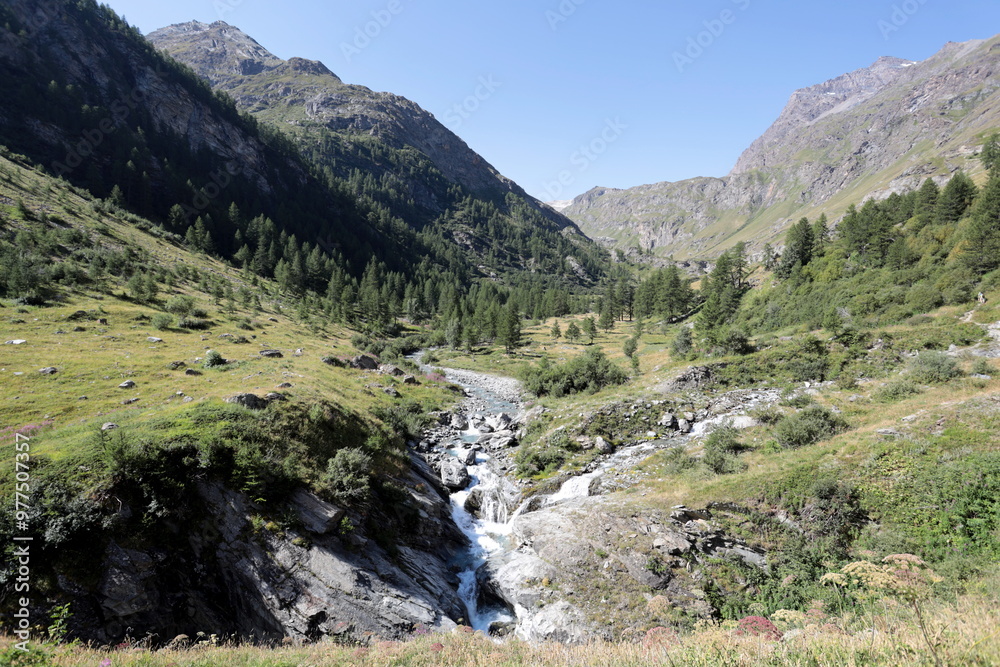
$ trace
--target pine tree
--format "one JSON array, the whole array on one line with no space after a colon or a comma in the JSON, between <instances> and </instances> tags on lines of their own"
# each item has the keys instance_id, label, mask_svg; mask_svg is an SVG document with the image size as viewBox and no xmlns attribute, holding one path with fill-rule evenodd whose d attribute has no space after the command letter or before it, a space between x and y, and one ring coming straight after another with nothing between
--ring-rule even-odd
<instances>
[{"instance_id":1,"label":"pine tree","mask_svg":"<svg viewBox=\"0 0 1000 667\"><path fill-rule=\"evenodd\" d=\"M560 328L559 321L555 320L550 331L551 335L554 340L558 340L562 336L562 332Z\"/></svg>"},{"instance_id":2,"label":"pine tree","mask_svg":"<svg viewBox=\"0 0 1000 667\"><path fill-rule=\"evenodd\" d=\"M606 303L600 314L597 324L597 326L604 330L605 332L609 332L614 329L615 321L615 316L613 312L613 304L609 303Z\"/></svg>"},{"instance_id":3,"label":"pine tree","mask_svg":"<svg viewBox=\"0 0 1000 667\"><path fill-rule=\"evenodd\" d=\"M952 224L960 220L972 205L978 194L978 188L969 176L960 170L950 180L943 190L937 201L934 213L934 223L939 224Z\"/></svg>"},{"instance_id":4,"label":"pine tree","mask_svg":"<svg viewBox=\"0 0 1000 667\"><path fill-rule=\"evenodd\" d=\"M1000 133L993 133L988 137L983 146L980 155L981 160L985 168L993 173L1000 164Z\"/></svg>"},{"instance_id":5,"label":"pine tree","mask_svg":"<svg viewBox=\"0 0 1000 667\"><path fill-rule=\"evenodd\" d=\"M806 266L812 260L814 241L813 230L807 218L802 218L799 222L792 226L786 234L786 246L775 272L779 278L786 279L790 276L796 267Z\"/></svg>"},{"instance_id":6,"label":"pine tree","mask_svg":"<svg viewBox=\"0 0 1000 667\"><path fill-rule=\"evenodd\" d=\"M966 234L966 246L963 258L966 265L975 272L982 274L990 271L1000 266L1000 171L993 174L976 201L971 216Z\"/></svg>"},{"instance_id":7,"label":"pine tree","mask_svg":"<svg viewBox=\"0 0 1000 667\"><path fill-rule=\"evenodd\" d=\"M504 347L507 354L511 354L520 345L522 332L520 311L514 303L508 303L503 312L502 317L498 331L497 341Z\"/></svg>"},{"instance_id":8,"label":"pine tree","mask_svg":"<svg viewBox=\"0 0 1000 667\"><path fill-rule=\"evenodd\" d=\"M589 340L588 344L592 344L596 338L597 334L597 324L592 316L588 316L583 320L582 329L583 334L587 336Z\"/></svg>"},{"instance_id":9,"label":"pine tree","mask_svg":"<svg viewBox=\"0 0 1000 667\"><path fill-rule=\"evenodd\" d=\"M569 324L566 330L565 337L571 342L575 343L581 337L582 333L575 321Z\"/></svg>"}]
</instances>

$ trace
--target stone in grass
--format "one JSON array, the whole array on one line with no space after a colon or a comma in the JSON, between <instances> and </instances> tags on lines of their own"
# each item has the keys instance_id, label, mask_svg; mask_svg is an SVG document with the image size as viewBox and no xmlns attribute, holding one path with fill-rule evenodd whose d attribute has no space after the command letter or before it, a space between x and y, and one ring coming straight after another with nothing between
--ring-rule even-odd
<instances>
[{"instance_id":1,"label":"stone in grass","mask_svg":"<svg viewBox=\"0 0 1000 667\"><path fill-rule=\"evenodd\" d=\"M45 375L53 375L58 372L57 368L53 367L47 367L39 369L38 373Z\"/></svg>"},{"instance_id":2,"label":"stone in grass","mask_svg":"<svg viewBox=\"0 0 1000 667\"><path fill-rule=\"evenodd\" d=\"M130 405L135 403L139 401L140 400L137 396L133 398L127 399L123 401L122 402L123 405Z\"/></svg>"},{"instance_id":3,"label":"stone in grass","mask_svg":"<svg viewBox=\"0 0 1000 667\"><path fill-rule=\"evenodd\" d=\"M237 404L252 410L264 410L268 405L268 401L254 394L248 393L234 395L224 400L228 403Z\"/></svg>"},{"instance_id":4,"label":"stone in grass","mask_svg":"<svg viewBox=\"0 0 1000 667\"><path fill-rule=\"evenodd\" d=\"M292 388L293 386L290 382L285 382L280 384L276 387L279 389L285 389Z\"/></svg>"},{"instance_id":5,"label":"stone in grass","mask_svg":"<svg viewBox=\"0 0 1000 667\"><path fill-rule=\"evenodd\" d=\"M103 424L101 429L102 431L106 431L113 430L119 428L119 425L115 423L109 422L104 424Z\"/></svg>"},{"instance_id":6,"label":"stone in grass","mask_svg":"<svg viewBox=\"0 0 1000 667\"><path fill-rule=\"evenodd\" d=\"M131 380L127 380L118 385L119 388L124 389L128 389L136 387L136 383Z\"/></svg>"},{"instance_id":7,"label":"stone in grass","mask_svg":"<svg viewBox=\"0 0 1000 667\"><path fill-rule=\"evenodd\" d=\"M147 341L151 343L162 343L163 339L156 337L152 336L148 336L150 337L147 337Z\"/></svg>"},{"instance_id":8,"label":"stone in grass","mask_svg":"<svg viewBox=\"0 0 1000 667\"><path fill-rule=\"evenodd\" d=\"M392 386L383 388L384 393L393 398L400 398L400 394L396 388Z\"/></svg>"},{"instance_id":9,"label":"stone in grass","mask_svg":"<svg viewBox=\"0 0 1000 667\"><path fill-rule=\"evenodd\" d=\"M283 354L278 350L270 349L266 349L259 352L260 356L267 358L283 358Z\"/></svg>"},{"instance_id":10,"label":"stone in grass","mask_svg":"<svg viewBox=\"0 0 1000 667\"><path fill-rule=\"evenodd\" d=\"M178 370L186 367L186 363L183 361L173 361L166 365L169 370Z\"/></svg>"},{"instance_id":11,"label":"stone in grass","mask_svg":"<svg viewBox=\"0 0 1000 667\"><path fill-rule=\"evenodd\" d=\"M198 376L202 375L202 372L192 368L189 368L185 370L185 375L190 376Z\"/></svg>"}]
</instances>

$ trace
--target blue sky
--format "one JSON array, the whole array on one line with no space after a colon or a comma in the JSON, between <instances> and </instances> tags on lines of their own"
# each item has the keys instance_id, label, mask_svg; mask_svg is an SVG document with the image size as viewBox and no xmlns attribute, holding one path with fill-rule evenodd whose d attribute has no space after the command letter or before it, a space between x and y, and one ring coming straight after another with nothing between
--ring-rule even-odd
<instances>
[{"instance_id":1,"label":"blue sky","mask_svg":"<svg viewBox=\"0 0 1000 667\"><path fill-rule=\"evenodd\" d=\"M775 120L793 91L868 65L884 54L922 61L948 42L990 37L1000 31L1000 4L993 0L855 0L828 2L780 0L465 0L282 0L175 0L152 3L147 0L105 0L145 33L176 22L223 20L244 30L277 56L319 59L347 82L404 95L431 112L497 168L541 200L568 199L595 186L622 187L728 173L741 152Z\"/></svg>"}]
</instances>

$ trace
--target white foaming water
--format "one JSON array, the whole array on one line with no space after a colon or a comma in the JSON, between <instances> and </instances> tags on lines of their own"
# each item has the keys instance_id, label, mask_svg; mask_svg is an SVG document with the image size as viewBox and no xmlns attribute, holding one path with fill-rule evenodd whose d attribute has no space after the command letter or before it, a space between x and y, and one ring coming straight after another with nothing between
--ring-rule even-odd
<instances>
[{"instance_id":1,"label":"white foaming water","mask_svg":"<svg viewBox=\"0 0 1000 667\"><path fill-rule=\"evenodd\" d=\"M465 490L453 493L450 498L452 505L452 518L472 544L463 568L458 575L460 582L458 593L465 605L468 613L468 624L474 629L488 635L492 624L499 622L504 623L516 620L503 608L481 608L479 604L479 591L477 572L487 559L505 548L510 531L508 520L509 509L506 499L513 487L508 480L496 474L488 465L489 457L478 454L476 464L468 467L471 481ZM480 519L465 510L465 503L474 489L479 489L481 502Z\"/></svg>"}]
</instances>

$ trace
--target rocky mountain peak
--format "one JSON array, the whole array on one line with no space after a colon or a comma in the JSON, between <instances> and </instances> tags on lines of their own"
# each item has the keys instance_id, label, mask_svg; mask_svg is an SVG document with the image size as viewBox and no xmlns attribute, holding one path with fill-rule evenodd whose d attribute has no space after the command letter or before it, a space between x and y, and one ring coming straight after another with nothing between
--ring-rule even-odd
<instances>
[{"instance_id":1,"label":"rocky mountain peak","mask_svg":"<svg viewBox=\"0 0 1000 667\"><path fill-rule=\"evenodd\" d=\"M938 53L920 62L884 56L871 65L794 92L778 120L741 155L730 175L722 179L696 178L677 182L638 186L620 191L597 188L576 198L564 212L589 235L620 248L652 250L678 258L716 256L736 241L775 242L792 221L825 213L834 222L844 211L846 201L885 196L917 187L929 176L943 182L957 169L975 169L979 164L971 160L986 135L1000 127L1000 37L947 44Z\"/></svg>"},{"instance_id":2,"label":"rocky mountain peak","mask_svg":"<svg viewBox=\"0 0 1000 667\"><path fill-rule=\"evenodd\" d=\"M899 58L883 56L870 66L847 73L816 85L795 91L777 121L741 155L730 175L735 175L763 168L767 165L767 154L771 146L787 141L805 126L809 126L829 116L847 111L870 99L897 81L916 62Z\"/></svg>"},{"instance_id":3,"label":"rocky mountain peak","mask_svg":"<svg viewBox=\"0 0 1000 667\"><path fill-rule=\"evenodd\" d=\"M189 65L201 76L216 86L237 78L270 72L286 64L284 60L277 57L240 29L223 21L218 21L208 24L197 21L172 25L150 33L147 38L159 47ZM333 77L339 83L339 79L321 63L300 59L287 62L298 71L308 71Z\"/></svg>"}]
</instances>

